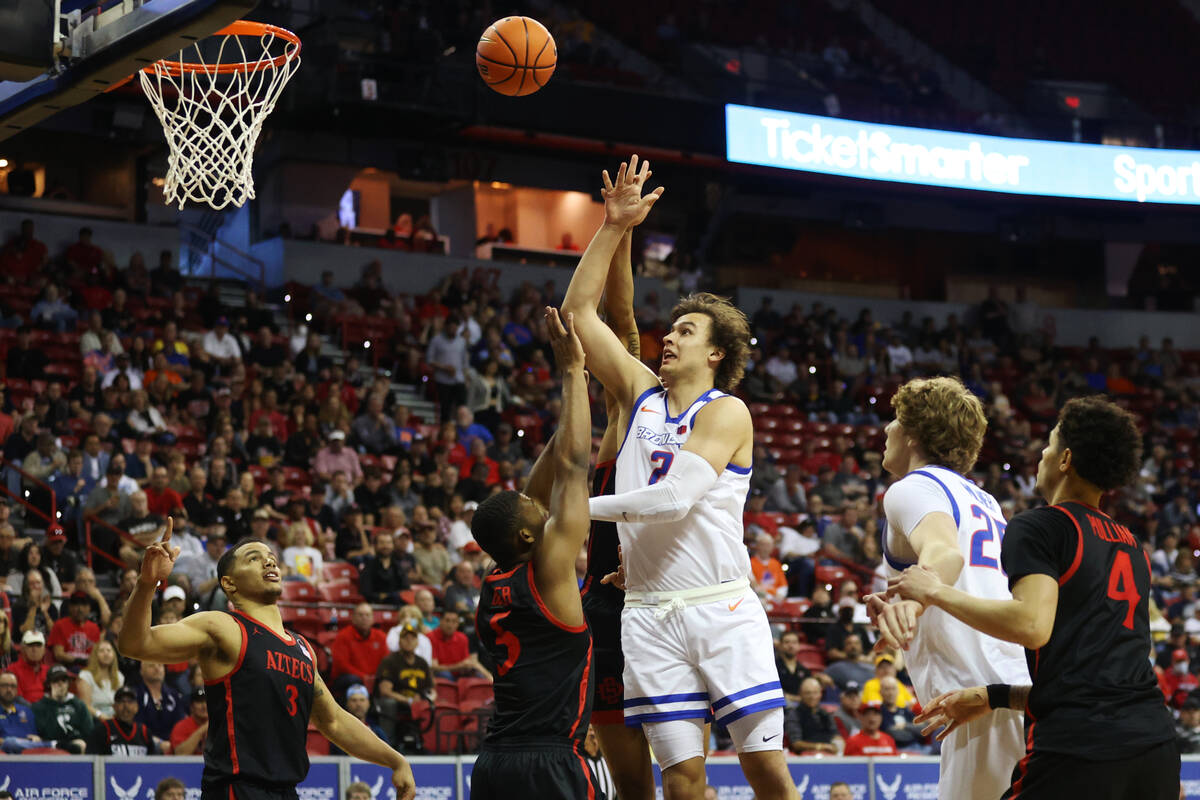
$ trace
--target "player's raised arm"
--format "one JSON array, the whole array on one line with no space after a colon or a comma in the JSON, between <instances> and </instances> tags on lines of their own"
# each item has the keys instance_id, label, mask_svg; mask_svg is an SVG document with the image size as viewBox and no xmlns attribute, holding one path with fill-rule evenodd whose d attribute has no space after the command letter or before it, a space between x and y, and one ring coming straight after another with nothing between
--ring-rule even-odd
<instances>
[{"instance_id":1,"label":"player's raised arm","mask_svg":"<svg viewBox=\"0 0 1200 800\"><path fill-rule=\"evenodd\" d=\"M355 717L336 703L320 675L314 671L315 681L313 693L312 720L315 727L331 742L353 757L393 770L392 782L396 790L396 800L412 800L415 796L415 783L411 767L403 755L393 749Z\"/></svg>"},{"instance_id":2,"label":"player's raised arm","mask_svg":"<svg viewBox=\"0 0 1200 800\"><path fill-rule=\"evenodd\" d=\"M219 624L213 617L213 612L192 615L179 622L151 627L151 605L158 584L169 576L180 551L170 544L174 520L169 516L162 541L147 546L143 559L142 568L135 589L126 604L122 629L118 637L118 649L123 656L140 660L168 663L184 661L197 657L214 642L214 625Z\"/></svg>"},{"instance_id":3,"label":"player's raised arm","mask_svg":"<svg viewBox=\"0 0 1200 800\"><path fill-rule=\"evenodd\" d=\"M753 427L749 410L739 398L725 396L711 402L696 414L692 435L676 455L666 476L652 485L621 494L591 498L590 512L593 519L623 522L670 522L682 519L697 501L710 490L729 463L749 465L753 439Z\"/></svg>"},{"instance_id":4,"label":"player's raised arm","mask_svg":"<svg viewBox=\"0 0 1200 800\"><path fill-rule=\"evenodd\" d=\"M584 370L584 351L575 330L573 316L567 315L565 327L557 311L547 307L546 319L551 341L563 380L562 412L554 455L555 478L548 508L549 513L541 544L534 552L535 580L546 604L556 617L569 625L582 625L584 619L574 567L576 558L590 530L588 511L588 465L591 452L591 420L586 376Z\"/></svg>"},{"instance_id":5,"label":"player's raised arm","mask_svg":"<svg viewBox=\"0 0 1200 800\"><path fill-rule=\"evenodd\" d=\"M588 359L588 366L609 392L613 392L622 404L631 404L640 392L657 384L657 377L636 358L630 355L621 342L599 317L597 308L606 284L614 254L629 228L641 222L663 191L661 187L642 197L643 182L651 175L648 162L643 162L639 172L635 154L628 165L622 163L614 183L604 172L605 220L581 258L565 296L561 313L574 315L575 327Z\"/></svg>"}]
</instances>

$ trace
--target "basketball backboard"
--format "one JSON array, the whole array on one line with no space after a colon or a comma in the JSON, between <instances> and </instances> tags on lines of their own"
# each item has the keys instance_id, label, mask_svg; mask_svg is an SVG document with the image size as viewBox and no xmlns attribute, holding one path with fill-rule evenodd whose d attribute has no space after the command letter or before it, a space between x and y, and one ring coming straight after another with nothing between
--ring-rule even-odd
<instances>
[{"instance_id":1,"label":"basketball backboard","mask_svg":"<svg viewBox=\"0 0 1200 800\"><path fill-rule=\"evenodd\" d=\"M117 0L103 3L102 10L84 15L78 10L68 11L72 0L56 0L54 4L59 11L57 30L45 46L53 53L54 67L27 81L0 81L0 142L13 136L64 109L86 101L110 89L139 70L173 54L250 13L259 0Z\"/></svg>"}]
</instances>

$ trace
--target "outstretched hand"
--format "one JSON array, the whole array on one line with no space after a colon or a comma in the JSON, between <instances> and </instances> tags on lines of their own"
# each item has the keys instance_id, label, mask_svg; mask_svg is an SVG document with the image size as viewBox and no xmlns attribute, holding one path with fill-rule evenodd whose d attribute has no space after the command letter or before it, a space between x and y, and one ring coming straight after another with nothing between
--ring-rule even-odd
<instances>
[{"instance_id":1,"label":"outstretched hand","mask_svg":"<svg viewBox=\"0 0 1200 800\"><path fill-rule=\"evenodd\" d=\"M604 185L602 193L605 203L606 223L628 228L638 225L645 219L654 204L666 189L660 186L644 196L642 194L645 182L652 175L648 161L643 161L639 172L638 165L638 157L635 153L627 164L623 161L618 170L615 183L610 177L606 169L602 174Z\"/></svg>"},{"instance_id":2,"label":"outstretched hand","mask_svg":"<svg viewBox=\"0 0 1200 800\"><path fill-rule=\"evenodd\" d=\"M922 736L926 736L938 728L946 726L936 737L937 741L942 741L953 731L963 725L983 716L992 710L989 705L986 687L980 686L945 693L934 699L914 719L914 724L923 724Z\"/></svg>"},{"instance_id":3,"label":"outstretched hand","mask_svg":"<svg viewBox=\"0 0 1200 800\"><path fill-rule=\"evenodd\" d=\"M165 528L165 532L161 540L147 547L143 559L140 578L141 582L157 586L160 582L165 581L172 571L176 559L180 553L180 548L170 544L173 530L173 517L168 517Z\"/></svg>"},{"instance_id":4,"label":"outstretched hand","mask_svg":"<svg viewBox=\"0 0 1200 800\"><path fill-rule=\"evenodd\" d=\"M569 312L566 316L566 323L565 327L557 309L547 306L545 310L545 318L551 345L555 354L555 358L560 370L565 373L569 370L582 367L585 360L583 347L574 327L574 315Z\"/></svg>"},{"instance_id":5,"label":"outstretched hand","mask_svg":"<svg viewBox=\"0 0 1200 800\"><path fill-rule=\"evenodd\" d=\"M931 605L934 593L944 585L936 572L924 566L915 565L906 569L901 573L889 579L887 593L889 597L899 596L905 600L913 600L925 607Z\"/></svg>"}]
</instances>

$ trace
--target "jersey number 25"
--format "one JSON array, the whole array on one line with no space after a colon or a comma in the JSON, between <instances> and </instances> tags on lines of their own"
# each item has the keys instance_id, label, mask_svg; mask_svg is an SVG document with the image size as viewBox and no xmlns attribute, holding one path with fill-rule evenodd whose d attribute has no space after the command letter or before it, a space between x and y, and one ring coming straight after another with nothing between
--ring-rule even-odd
<instances>
[{"instance_id":1,"label":"jersey number 25","mask_svg":"<svg viewBox=\"0 0 1200 800\"><path fill-rule=\"evenodd\" d=\"M1005 520L994 518L978 505L971 505L971 511L974 518L982 520L984 527L978 529L972 533L971 540L969 565L973 566L1000 569L998 559L984 554L984 545L996 540L998 546L1002 540L1006 526Z\"/></svg>"}]
</instances>

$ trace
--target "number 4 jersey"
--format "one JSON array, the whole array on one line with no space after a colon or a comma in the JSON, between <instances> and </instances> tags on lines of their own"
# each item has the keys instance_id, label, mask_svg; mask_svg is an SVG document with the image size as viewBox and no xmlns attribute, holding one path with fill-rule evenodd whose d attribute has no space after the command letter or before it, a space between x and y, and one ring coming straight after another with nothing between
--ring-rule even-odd
<instances>
[{"instance_id":1,"label":"number 4 jersey","mask_svg":"<svg viewBox=\"0 0 1200 800\"><path fill-rule=\"evenodd\" d=\"M959 548L965 562L954 587L975 597L1004 600L1012 598L1000 562L1001 541L1005 533L1005 521L998 503L992 496L950 469L929 465L908 474L888 489L883 502L887 520L883 535L884 554L891 576L913 565L894 554L899 539L907 539L928 513L940 512L950 516L958 527ZM919 702L927 703L944 692L981 684L998 683L1029 685L1029 678L1021 646L991 638L937 608L925 610L906 659Z\"/></svg>"},{"instance_id":2,"label":"number 4 jersey","mask_svg":"<svg viewBox=\"0 0 1200 800\"><path fill-rule=\"evenodd\" d=\"M1149 660L1152 652L1148 606L1151 578L1148 556L1130 531L1095 508L1071 501L1057 506L1029 510L1013 518L1003 544L1003 565L1013 583L1030 574L1043 574L1055 579L1060 588L1051 639L1041 649L1025 651L1033 681L1027 715L1028 745L1031 751L1060 753L1090 760L1128 758L1174 737L1173 723Z\"/></svg>"}]
</instances>

